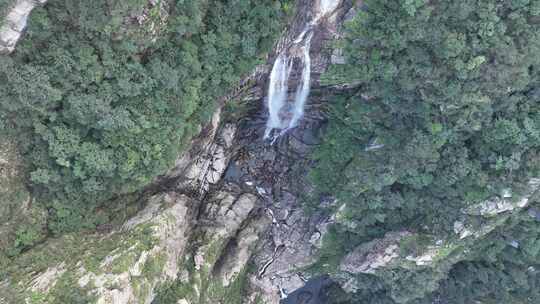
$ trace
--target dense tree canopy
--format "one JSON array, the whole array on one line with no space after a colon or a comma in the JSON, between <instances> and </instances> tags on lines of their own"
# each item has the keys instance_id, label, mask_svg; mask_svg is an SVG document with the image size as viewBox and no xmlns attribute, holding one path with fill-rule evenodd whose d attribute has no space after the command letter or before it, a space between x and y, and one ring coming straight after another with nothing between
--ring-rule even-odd
<instances>
[{"instance_id":1,"label":"dense tree canopy","mask_svg":"<svg viewBox=\"0 0 540 304\"><path fill-rule=\"evenodd\" d=\"M385 232L404 229L432 235L452 237L454 223L462 214L463 208L512 189L516 198L525 181L539 176L540 116L539 72L540 66L540 1L531 0L511 1L458 0L427 1L365 0L365 8L347 25L345 38L341 41L347 64L333 66L324 79L328 85L346 84L353 89L334 97L328 111L329 120L324 141L314 155L317 166L310 174L320 194L335 196L336 202L331 208L340 214L323 257L341 256L359 243L380 236ZM440 297L451 298L449 303L471 303L479 299L498 299L492 303L510 303L508 299L521 292L531 297L539 275L523 267L539 262L537 257L505 259L511 249L489 247L485 251L501 257L496 260L478 260L459 263L442 282ZM422 272L393 274L393 279L384 283L367 279L365 298L377 303L407 303L421 296L446 273ZM495 286L483 286L464 294L452 295L451 291L462 286L479 284L487 281ZM538 235L538 222L533 221L529 224L533 238ZM535 242L519 250L538 250ZM379 289L379 296L372 296Z\"/></svg>"},{"instance_id":2,"label":"dense tree canopy","mask_svg":"<svg viewBox=\"0 0 540 304\"><path fill-rule=\"evenodd\" d=\"M194 1L159 1L153 6L144 0L116 1L51 0L45 7L34 10L26 36L11 57L0 57L0 128L17 135L28 159L34 165L30 177L35 189L51 209L53 218L50 227L57 232L94 225L98 219L87 215L96 205L118 194L133 192L169 168L183 146L212 112L214 101L251 69L271 46L281 26L282 10L279 1L264 0Z\"/></svg>"},{"instance_id":3,"label":"dense tree canopy","mask_svg":"<svg viewBox=\"0 0 540 304\"><path fill-rule=\"evenodd\" d=\"M358 88L337 97L329 112L329 123L325 141L314 156L319 165L311 174L320 191L335 194L340 202L347 204L350 217L356 224L355 232L361 232L363 228L381 224L392 225L415 220L442 231L450 226L448 220L465 205L496 195L512 184L538 175L538 155L540 121L538 85L539 80L540 46L538 40L540 19L537 1L388 1L366 1L367 10L360 13L348 26L344 43L347 65L334 66L326 79L329 84L358 83Z\"/></svg>"}]
</instances>

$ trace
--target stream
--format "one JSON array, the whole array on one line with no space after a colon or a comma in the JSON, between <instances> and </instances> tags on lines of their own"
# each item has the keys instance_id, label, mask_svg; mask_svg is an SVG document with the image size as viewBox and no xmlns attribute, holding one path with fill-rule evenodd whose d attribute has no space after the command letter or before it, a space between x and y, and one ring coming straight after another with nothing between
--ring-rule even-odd
<instances>
[{"instance_id":1,"label":"stream","mask_svg":"<svg viewBox=\"0 0 540 304\"><path fill-rule=\"evenodd\" d=\"M299 122L303 118L306 104L309 96L311 84L311 59L310 55L311 43L315 29L324 18L334 12L340 5L342 1L334 0L321 0L315 4L316 10L316 14L314 18L305 24L304 28L294 41L279 53L274 63L270 76L267 96L268 118L264 135L264 139L271 139L272 145L277 138L283 135L288 131L298 126ZM294 94L289 93L292 70L301 70L301 74Z\"/></svg>"}]
</instances>

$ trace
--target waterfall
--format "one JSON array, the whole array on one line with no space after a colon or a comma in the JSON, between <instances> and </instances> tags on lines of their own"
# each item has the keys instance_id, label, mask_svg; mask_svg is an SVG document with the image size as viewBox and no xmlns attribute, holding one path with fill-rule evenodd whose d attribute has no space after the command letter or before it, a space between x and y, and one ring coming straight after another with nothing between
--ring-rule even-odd
<instances>
[{"instance_id":1,"label":"waterfall","mask_svg":"<svg viewBox=\"0 0 540 304\"><path fill-rule=\"evenodd\" d=\"M314 29L319 22L326 16L337 9L341 2L340 0L319 0L318 5L316 4L317 13L314 19L307 23L302 31L292 43L289 47L282 51L277 57L274 63L270 76L270 82L268 92L268 101L269 117L266 126L264 137L266 139L270 138L273 130L281 130L279 134L273 136L272 144L280 135L284 134L291 129L297 127L304 114L304 109L310 92L311 68L310 47ZM288 87L289 79L293 65L294 59L300 57L302 65L302 73L298 83L294 98L294 103L289 105Z\"/></svg>"},{"instance_id":2,"label":"waterfall","mask_svg":"<svg viewBox=\"0 0 540 304\"><path fill-rule=\"evenodd\" d=\"M264 138L268 138L272 129L281 129L284 127L281 119L280 114L286 102L287 97L288 83L289 78L292 67L292 61L284 54L280 54L275 61L270 77L270 82L268 96L268 100L269 116L265 133Z\"/></svg>"},{"instance_id":3,"label":"waterfall","mask_svg":"<svg viewBox=\"0 0 540 304\"><path fill-rule=\"evenodd\" d=\"M311 44L312 32L307 39L303 47L303 66L301 82L299 84L295 96L295 101L293 111L293 116L291 120L287 129L293 128L297 126L300 119L303 117L305 105L310 92L311 70L311 60L309 52Z\"/></svg>"},{"instance_id":4,"label":"waterfall","mask_svg":"<svg viewBox=\"0 0 540 304\"><path fill-rule=\"evenodd\" d=\"M295 42L298 43L304 42L301 46L302 56L302 74L297 87L294 97L294 103L292 107L285 105L288 101L288 84L294 58L287 57L286 52L279 54L271 71L268 95L268 101L269 115L264 136L265 139L270 137L270 133L275 129L282 130L278 136L297 126L304 113L304 108L310 91L311 69L310 47L313 34L309 33L305 39L303 39L310 28L306 27Z\"/></svg>"},{"instance_id":5,"label":"waterfall","mask_svg":"<svg viewBox=\"0 0 540 304\"><path fill-rule=\"evenodd\" d=\"M336 10L337 8L341 3L341 1L337 0L320 0L319 5L319 14L322 15L326 15Z\"/></svg>"}]
</instances>

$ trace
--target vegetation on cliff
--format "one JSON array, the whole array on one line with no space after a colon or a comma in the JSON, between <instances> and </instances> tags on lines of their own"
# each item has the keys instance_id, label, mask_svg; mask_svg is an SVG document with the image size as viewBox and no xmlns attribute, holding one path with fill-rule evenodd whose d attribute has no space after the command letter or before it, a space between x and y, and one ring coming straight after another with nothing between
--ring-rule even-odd
<instances>
[{"instance_id":1,"label":"vegetation on cliff","mask_svg":"<svg viewBox=\"0 0 540 304\"><path fill-rule=\"evenodd\" d=\"M213 111L215 101L237 82L241 76L249 72L271 47L282 26L283 9L279 1L261 0L237 1L148 1L144 0L112 1L54 0L33 12L25 38L12 56L0 56L0 130L16 136L23 153L31 165L30 176L33 191L50 211L49 227L54 233L93 227L103 221L93 210L101 203L118 195L136 191L170 168L181 150Z\"/></svg>"},{"instance_id":2,"label":"vegetation on cliff","mask_svg":"<svg viewBox=\"0 0 540 304\"><path fill-rule=\"evenodd\" d=\"M527 181L539 174L540 119L539 68L540 1L529 0L515 1L424 1L366 0L365 7L347 26L346 35L342 42L347 64L334 66L325 77L326 84L336 85L345 84L355 87L335 97L329 108L329 122L324 141L314 156L318 166L311 172L311 177L321 194L329 194L337 198L332 210L339 209L337 223L328 239L332 244L323 259L338 259L358 244L382 235L389 231L408 230L445 239L453 235L455 222L463 216L463 208L493 197L520 198L520 190ZM532 253L526 257L516 254L508 260L509 245L499 243L504 232L494 232L477 248L479 253L472 261L465 261L450 269L423 269L412 272L399 272L382 279L365 276L367 291L380 290L384 296L371 298L370 303L412 303L437 286L439 280L443 279L440 293L451 299L451 303L470 303L484 298L497 303L509 303L510 299L532 304L537 297L532 294L538 283L538 271L526 271L527 267L539 268L538 222L529 221L530 241L520 243L519 251ZM478 288L454 294L449 292L467 284L479 284ZM484 219L479 216L475 220L480 224Z\"/></svg>"},{"instance_id":3,"label":"vegetation on cliff","mask_svg":"<svg viewBox=\"0 0 540 304\"><path fill-rule=\"evenodd\" d=\"M344 64L333 65L322 81L333 88L327 110L328 122L322 143L313 154L315 167L309 175L317 191L310 207L321 211L320 196L334 223L325 234L319 262L309 269L313 274L329 273L341 285L330 298L335 303L427 304L436 303L536 303L540 297L540 214L536 189L528 183L540 174L540 0L439 0L364 0L364 8L346 26L344 39L338 43L345 56ZM129 273L138 300L149 299L150 291L158 291L153 303L178 303L179 298L201 303L212 302L242 303L248 269L242 268L224 283L217 274L224 261L219 258L242 225L226 233L218 233L219 218L212 218L188 253L182 250L184 272L160 286L165 263L161 251L150 259L145 257L155 246L151 231L141 225L135 234L113 233L108 238L66 233L96 226L109 220L103 209L120 195L136 192L172 166L176 158L214 111L216 100L263 59L275 40L294 1L260 0L50 0L46 6L34 9L26 35L13 54L0 57L0 136L17 140L17 148L5 144L0 153L0 221L17 223L0 228L0 291L9 289L7 301L18 303L31 296L32 303L94 302L86 290L97 286L82 284L72 273L81 267L91 277ZM57 267L60 278L52 290L33 292L34 274ZM179 214L170 229L183 237L188 215ZM62 236L25 253L51 233ZM230 106L229 121L245 115ZM25 165L19 164L15 149L23 153ZM12 0L0 0L1 13ZM228 212L233 209L220 200L217 204ZM161 236L167 242L172 233ZM226 222L225 231L234 225Z\"/></svg>"}]
</instances>

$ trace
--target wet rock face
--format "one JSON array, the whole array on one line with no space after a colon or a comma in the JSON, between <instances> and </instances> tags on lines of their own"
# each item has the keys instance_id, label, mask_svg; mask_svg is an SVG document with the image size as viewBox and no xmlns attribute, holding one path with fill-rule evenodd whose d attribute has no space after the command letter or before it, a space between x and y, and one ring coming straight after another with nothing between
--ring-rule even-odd
<instances>
[{"instance_id":1,"label":"wet rock face","mask_svg":"<svg viewBox=\"0 0 540 304\"><path fill-rule=\"evenodd\" d=\"M325 96L321 95L319 82L320 76L327 68L330 62L330 55L324 49L329 41L338 35L341 21L348 8L341 3L334 14L328 15L314 31L310 53L312 62L312 92L307 102L305 115L299 126L280 138L272 145L262 141L264 124L256 120L251 121L241 128L239 135L244 157L236 159L235 170L243 172L243 180L252 183L258 190L265 204L265 212L273 221L266 236L261 242L253 259L257 267L257 273L249 278L252 292L261 294L266 303L278 303L283 298L288 299L295 291L305 285L305 275L301 271L315 262L326 228L332 221L330 217L318 213L311 215L304 214L302 207L304 196L312 191L310 185L305 182L305 177L311 165L309 155L320 140L320 130L325 123L319 107L325 102ZM316 294L306 298L306 293L298 292L292 303L319 303ZM292 24L290 37L296 37L304 27ZM296 82L292 76L289 91L294 93ZM258 117L265 117L265 109L261 109ZM304 13L304 16L315 16L317 11L310 13ZM300 24L306 19L298 18ZM320 5L318 1L309 4ZM260 102L264 103L263 97Z\"/></svg>"},{"instance_id":2,"label":"wet rock face","mask_svg":"<svg viewBox=\"0 0 540 304\"><path fill-rule=\"evenodd\" d=\"M226 182L235 184L243 191L254 193L259 197L256 213L270 220L261 231L267 231L258 242L256 251L252 258L256 268L255 273L249 276L248 301L254 302L258 295L267 303L277 304L284 297L305 285L305 277L299 270L314 263L324 234L332 219L321 214L307 215L302 210L302 196L313 190L305 182L305 177L311 164L309 155L320 140L320 130L324 123L320 108L325 99L319 92L319 77L327 68L330 62L330 53L323 51L328 42L338 35L341 22L348 9L338 0L335 13L327 15L314 30L311 49L312 71L311 75L313 92L307 103L305 116L298 127L289 131L272 145L263 140L267 110L263 107L251 113L249 118L238 126L233 144L234 150L223 175ZM316 15L320 1L299 1L299 12L288 31L277 44L275 54L282 52L301 32L309 21ZM266 81L256 84L247 100L264 105L267 86ZM293 70L289 85L289 95L294 95L301 73ZM273 63L273 57L264 69L268 75Z\"/></svg>"},{"instance_id":3,"label":"wet rock face","mask_svg":"<svg viewBox=\"0 0 540 304\"><path fill-rule=\"evenodd\" d=\"M326 295L326 289L332 284L332 280L327 276L322 277L314 278L310 280L302 287L289 294L287 298L284 299L279 303L284 304L324 304L328 303L328 299Z\"/></svg>"},{"instance_id":4,"label":"wet rock face","mask_svg":"<svg viewBox=\"0 0 540 304\"><path fill-rule=\"evenodd\" d=\"M399 256L399 243L402 238L411 235L409 232L397 232L386 234L384 238L373 241L359 246L344 258L340 266L340 270L346 272L353 274L368 273L374 273L379 268L386 266Z\"/></svg>"}]
</instances>

